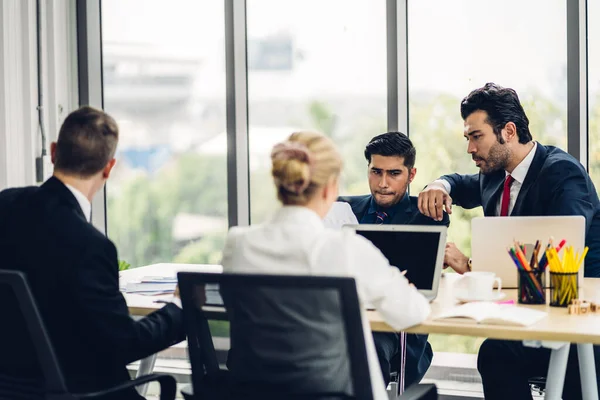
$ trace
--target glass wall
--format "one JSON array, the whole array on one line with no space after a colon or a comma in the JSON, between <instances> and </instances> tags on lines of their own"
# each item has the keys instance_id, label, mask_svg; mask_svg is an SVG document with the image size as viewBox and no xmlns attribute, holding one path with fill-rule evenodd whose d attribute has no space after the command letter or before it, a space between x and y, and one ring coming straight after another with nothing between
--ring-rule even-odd
<instances>
[{"instance_id":1,"label":"glass wall","mask_svg":"<svg viewBox=\"0 0 600 400\"><path fill-rule=\"evenodd\" d=\"M219 263L227 225L227 201L246 201L227 197L225 80L224 1L171 0L145 0L143 9L136 0L102 0L104 101L106 110L114 116L122 127L117 166L107 187L108 205L108 233L118 246L120 258L136 267L158 262ZM370 138L387 130L386 0L247 0L247 26L250 202L252 224L261 222L278 207L270 174L270 153L272 146L297 130L318 130L330 136L340 148L345 162L340 194L364 194L369 192L363 149ZM474 89L491 82L516 89L525 107L535 141L567 149L567 49L565 0L506 0L502 2L483 2L476 0L409 0L408 4L409 134L417 149L417 175L410 192L415 196L429 182L448 172L477 173L463 137L463 124L459 110L460 100ZM589 22L589 163L591 177L600 185L600 45L600 27ZM481 215L482 211L454 208L448 238L470 255L470 220ZM476 353L483 338L430 335L435 352ZM600 19L600 0L588 0L588 22ZM462 365L454 354L443 361L449 366ZM212 326L226 335L227 326Z\"/></svg>"},{"instance_id":2,"label":"glass wall","mask_svg":"<svg viewBox=\"0 0 600 400\"><path fill-rule=\"evenodd\" d=\"M179 0L175 1L145 0L142 8L138 0L103 0L102 5L104 102L106 111L116 118L121 128L116 168L107 186L108 235L116 243L120 258L136 267L159 262L219 263L227 226L227 189L226 179L224 2L220 1Z\"/></svg>"},{"instance_id":3,"label":"glass wall","mask_svg":"<svg viewBox=\"0 0 600 400\"><path fill-rule=\"evenodd\" d=\"M293 0L247 0L249 119L251 210L252 223L261 222L277 207L275 191L270 176L270 152L273 145L298 130L316 130L331 136L344 156L344 172L341 190L343 194L368 194L367 165L363 155L364 147L371 137L386 130L387 102L386 79L386 12L384 0Z\"/></svg>"},{"instance_id":4,"label":"glass wall","mask_svg":"<svg viewBox=\"0 0 600 400\"><path fill-rule=\"evenodd\" d=\"M564 0L510 0L499 3L465 0L449 2L441 0L409 1L409 107L410 135L418 151L417 163L418 171L413 187L417 190L443 174L455 172L464 173L476 173L477 169L467 152L467 146L463 136L463 122L460 115L460 101L472 90L490 82L515 89L519 95L530 121L530 129L535 140L547 145L556 145L566 150L567 137L566 124L567 104L566 61L566 21ZM470 219L481 211L467 212L457 209L451 220L450 239L467 251L470 247ZM542 7L545 13L545 18L537 18Z\"/></svg>"}]
</instances>

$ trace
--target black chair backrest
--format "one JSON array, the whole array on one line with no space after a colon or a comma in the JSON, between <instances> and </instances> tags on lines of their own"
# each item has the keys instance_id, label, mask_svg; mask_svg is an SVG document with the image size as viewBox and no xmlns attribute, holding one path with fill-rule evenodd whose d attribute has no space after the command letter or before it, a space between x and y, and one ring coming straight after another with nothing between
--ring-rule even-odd
<instances>
[{"instance_id":1,"label":"black chair backrest","mask_svg":"<svg viewBox=\"0 0 600 400\"><path fill-rule=\"evenodd\" d=\"M231 324L231 350L229 364L234 382L249 387L266 387L287 392L282 394L345 394L357 399L372 399L372 390L359 302L354 279L345 277L332 277L275 275L219 274L180 272L178 276L188 340L196 342L202 333L202 325L196 326L199 307L206 303L206 285L219 285ZM192 379L195 394L202 392L203 378L195 371L208 371L205 352L191 344L189 348L192 367Z\"/></svg>"},{"instance_id":2,"label":"black chair backrest","mask_svg":"<svg viewBox=\"0 0 600 400\"><path fill-rule=\"evenodd\" d=\"M48 335L24 274L18 271L0 270L0 310L3 321L2 332L0 336L7 342L0 344L0 349L12 343L7 343L11 337L29 335L31 347L22 349L12 349L0 355L4 359L2 365L9 365L13 363L22 367L16 369L16 373L6 375L7 371L1 371L0 382L4 381L3 388L7 386L7 382L16 385L22 384L23 390L36 390L32 387L27 387L30 378L41 378L43 387L39 388L48 396L55 396L68 395L64 379ZM36 371L42 376L18 376L23 370ZM17 355L19 359L12 360L6 358L6 353Z\"/></svg>"}]
</instances>

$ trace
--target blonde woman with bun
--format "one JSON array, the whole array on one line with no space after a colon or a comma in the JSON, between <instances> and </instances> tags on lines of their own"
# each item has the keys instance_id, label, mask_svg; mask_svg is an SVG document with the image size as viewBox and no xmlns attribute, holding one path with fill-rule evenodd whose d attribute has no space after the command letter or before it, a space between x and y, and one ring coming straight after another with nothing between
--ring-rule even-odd
<instances>
[{"instance_id":1,"label":"blonde woman with bun","mask_svg":"<svg viewBox=\"0 0 600 400\"><path fill-rule=\"evenodd\" d=\"M333 276L353 276L356 280L360 302L374 305L386 322L399 331L422 322L430 312L429 303L369 241L351 231L327 229L323 224L323 219L338 196L338 182L342 165L341 158L332 141L321 134L310 132L298 132L293 134L284 142L276 145L272 152L272 174L278 198L282 206L267 223L246 227L232 227L228 235L222 262L224 272ZM374 398L384 400L388 399L367 318L363 314L363 325ZM277 357L288 357L283 353L279 354L272 348L263 349L265 354L258 354L260 350L252 348L253 357L265 357L261 365L269 364L269 355L272 363L278 363ZM238 371L232 371L233 375L246 373L250 376L258 371L243 371L244 362L236 359ZM276 380L271 370L269 378Z\"/></svg>"}]
</instances>

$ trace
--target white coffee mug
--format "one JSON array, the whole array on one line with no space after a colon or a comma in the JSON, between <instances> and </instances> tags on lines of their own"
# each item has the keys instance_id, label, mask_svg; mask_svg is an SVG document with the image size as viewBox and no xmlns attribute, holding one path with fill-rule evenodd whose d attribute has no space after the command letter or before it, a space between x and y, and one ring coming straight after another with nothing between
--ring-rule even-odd
<instances>
[{"instance_id":1,"label":"white coffee mug","mask_svg":"<svg viewBox=\"0 0 600 400\"><path fill-rule=\"evenodd\" d=\"M493 298L494 284L497 283L497 289L499 293L502 287L501 284L501 278L496 277L495 273L491 272L475 271L477 272L468 272L462 275L464 276L456 283L461 287L465 287L469 299L478 300L485 300Z\"/></svg>"}]
</instances>

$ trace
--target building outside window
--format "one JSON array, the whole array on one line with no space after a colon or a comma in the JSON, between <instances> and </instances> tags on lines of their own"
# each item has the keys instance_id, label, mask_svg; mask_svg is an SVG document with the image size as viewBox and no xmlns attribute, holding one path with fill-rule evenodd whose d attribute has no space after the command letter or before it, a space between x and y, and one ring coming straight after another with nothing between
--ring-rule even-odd
<instances>
[{"instance_id":1,"label":"building outside window","mask_svg":"<svg viewBox=\"0 0 600 400\"><path fill-rule=\"evenodd\" d=\"M297 130L316 130L332 138L343 155L344 163L341 190L343 194L368 194L367 165L363 153L364 147L370 138L386 130L387 112L386 35L386 1L343 0L309 1L248 0L247 6L250 174L251 200L251 222L256 223L264 221L278 206L275 190L270 174L270 151L273 146Z\"/></svg>"}]
</instances>

